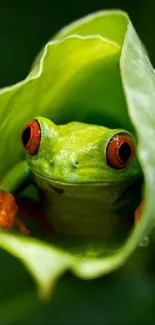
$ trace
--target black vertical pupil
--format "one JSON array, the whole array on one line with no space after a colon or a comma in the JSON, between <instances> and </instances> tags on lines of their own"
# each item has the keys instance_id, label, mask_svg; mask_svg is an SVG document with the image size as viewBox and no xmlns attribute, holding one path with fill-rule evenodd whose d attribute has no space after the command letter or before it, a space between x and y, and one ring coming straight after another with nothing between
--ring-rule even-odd
<instances>
[{"instance_id":1,"label":"black vertical pupil","mask_svg":"<svg viewBox=\"0 0 155 325\"><path fill-rule=\"evenodd\" d=\"M24 147L27 145L30 139L31 135L31 127L29 126L27 127L26 127L22 134L22 142Z\"/></svg>"},{"instance_id":2,"label":"black vertical pupil","mask_svg":"<svg viewBox=\"0 0 155 325\"><path fill-rule=\"evenodd\" d=\"M120 157L121 161L125 163L127 161L128 161L130 157L132 152L131 147L127 142L123 142L123 143L120 147L118 151L119 159Z\"/></svg>"}]
</instances>

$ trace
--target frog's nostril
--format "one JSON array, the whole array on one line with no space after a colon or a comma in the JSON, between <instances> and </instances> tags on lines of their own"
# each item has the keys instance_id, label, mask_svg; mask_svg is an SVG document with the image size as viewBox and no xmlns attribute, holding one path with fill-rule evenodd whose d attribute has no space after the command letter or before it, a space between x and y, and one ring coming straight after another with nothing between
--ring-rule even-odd
<instances>
[{"instance_id":1,"label":"frog's nostril","mask_svg":"<svg viewBox=\"0 0 155 325\"><path fill-rule=\"evenodd\" d=\"M74 168L78 168L79 164L77 160L72 159L72 165Z\"/></svg>"},{"instance_id":2,"label":"frog's nostril","mask_svg":"<svg viewBox=\"0 0 155 325\"><path fill-rule=\"evenodd\" d=\"M51 167L52 166L54 162L54 159L51 159L50 162Z\"/></svg>"}]
</instances>

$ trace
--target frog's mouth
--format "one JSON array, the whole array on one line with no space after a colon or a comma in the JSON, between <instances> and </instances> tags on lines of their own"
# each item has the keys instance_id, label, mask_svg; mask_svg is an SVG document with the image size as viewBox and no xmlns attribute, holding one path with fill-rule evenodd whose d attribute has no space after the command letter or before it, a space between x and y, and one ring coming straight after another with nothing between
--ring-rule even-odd
<instances>
[{"instance_id":1,"label":"frog's mouth","mask_svg":"<svg viewBox=\"0 0 155 325\"><path fill-rule=\"evenodd\" d=\"M58 194L59 195L69 192L76 193L76 191L80 190L80 192L84 192L85 193L89 188L89 192L91 192L91 188L94 191L100 191L101 189L108 190L112 197L113 196L114 190L114 189L121 193L128 190L130 192L134 190L134 188L138 191L142 184L143 180L141 176L141 175L135 180L136 179L131 179L128 181L122 180L124 181L114 182L116 181L110 182L95 182L70 182L51 180L51 179L38 174L39 173L35 173L36 177L37 183L39 183L39 187L50 192L54 192ZM129 199L130 201L130 196Z\"/></svg>"},{"instance_id":2,"label":"frog's mouth","mask_svg":"<svg viewBox=\"0 0 155 325\"><path fill-rule=\"evenodd\" d=\"M136 188L140 186L138 185L141 185L141 180L133 181L131 181L127 183L125 181L117 182L110 182L112 183L106 182L92 182L74 183L60 182L48 180L45 186L47 190L48 191L60 195L65 193L66 189L67 189L72 192L76 191L79 187L81 191L82 187L84 191L91 187L97 190L103 188L108 190L110 186L113 189L114 186L116 189L116 183L118 188L120 187L121 193L122 191L127 191L128 188L129 192L136 186Z\"/></svg>"},{"instance_id":3,"label":"frog's mouth","mask_svg":"<svg viewBox=\"0 0 155 325\"><path fill-rule=\"evenodd\" d=\"M36 181L41 185L41 183L47 184L48 187L54 188L57 190L64 189L67 187L73 188L74 187L84 187L91 186L95 187L108 186L112 186L118 184L118 186L128 187L138 182L142 183L142 176L141 174L137 175L136 180L134 176L134 178L119 180L121 181L115 180L117 181L106 180L105 182L101 181L79 181L79 182L75 180L75 181L58 180L52 179L46 176L46 177L39 173L35 171L33 171L35 176Z\"/></svg>"}]
</instances>

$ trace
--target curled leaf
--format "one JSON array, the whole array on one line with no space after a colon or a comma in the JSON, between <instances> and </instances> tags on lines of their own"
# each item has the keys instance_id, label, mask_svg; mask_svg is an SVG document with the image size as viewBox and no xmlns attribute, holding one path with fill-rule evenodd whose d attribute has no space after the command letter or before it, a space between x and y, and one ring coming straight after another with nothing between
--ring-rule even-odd
<instances>
[{"instance_id":1,"label":"curled leaf","mask_svg":"<svg viewBox=\"0 0 155 325\"><path fill-rule=\"evenodd\" d=\"M29 75L24 81L0 91L0 140L1 144L0 151L0 173L1 177L15 164L25 157L20 142L20 133L23 125L35 116L40 115L47 117L59 124L75 120L119 128L124 128L136 134L138 141L137 154L145 178L145 207L140 224L136 229L131 231L129 236L125 239L107 243L102 239L91 238L87 239L75 238L65 239L52 237L47 244L40 240L25 238L4 232L0 234L0 246L20 259L33 275L44 295L48 295L56 280L62 273L69 269L77 276L84 279L91 279L110 272L123 264L140 243L144 237L154 226L154 221L155 173L154 168L155 164L153 139L155 134L155 120L154 115L155 89L154 71L147 54L129 18L125 13L118 11L107 11L93 14L70 25L58 33L44 48L37 58Z\"/></svg>"}]
</instances>

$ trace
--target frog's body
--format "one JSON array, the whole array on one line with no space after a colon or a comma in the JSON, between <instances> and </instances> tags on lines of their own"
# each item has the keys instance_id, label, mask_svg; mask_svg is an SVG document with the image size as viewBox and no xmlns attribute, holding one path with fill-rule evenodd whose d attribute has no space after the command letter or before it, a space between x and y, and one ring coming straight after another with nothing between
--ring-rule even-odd
<instances>
[{"instance_id":1,"label":"frog's body","mask_svg":"<svg viewBox=\"0 0 155 325\"><path fill-rule=\"evenodd\" d=\"M83 184L81 185L77 185L57 184L59 190L57 191L55 182L53 185L53 189L49 184L47 193L42 183L38 182L38 183L43 190L43 195L45 214L51 222L55 230L59 233L70 235L101 235L107 236L112 235L120 229L123 228L127 230L132 223L133 225L133 213L138 203L139 197L135 200L135 193L132 186L130 192L124 184L115 184L111 186L111 184L93 184L92 186ZM133 201L131 205L128 195Z\"/></svg>"},{"instance_id":2,"label":"frog's body","mask_svg":"<svg viewBox=\"0 0 155 325\"><path fill-rule=\"evenodd\" d=\"M123 164L125 161L119 163L119 157L114 163L123 165L115 167L110 165L107 158L107 147L110 141L115 135L124 134L128 137L129 133L123 130L111 130L101 126L90 125L82 123L74 122L61 126L57 126L46 118L38 117L33 123L28 125L23 132L22 139L25 148L28 152L26 158L26 162L21 163L17 166L4 179L1 185L3 190L12 192L14 194L22 183L35 183L40 189L42 203L46 215L51 222L56 231L68 235L84 235L101 234L105 236L118 231L122 225L126 227L133 221L133 213L139 202L139 197L135 183L138 184L141 178L141 171L135 155L125 167ZM117 154L114 146L109 153L110 160L113 153ZM122 157L129 154L126 150L132 149L127 147L124 152Z\"/></svg>"}]
</instances>

